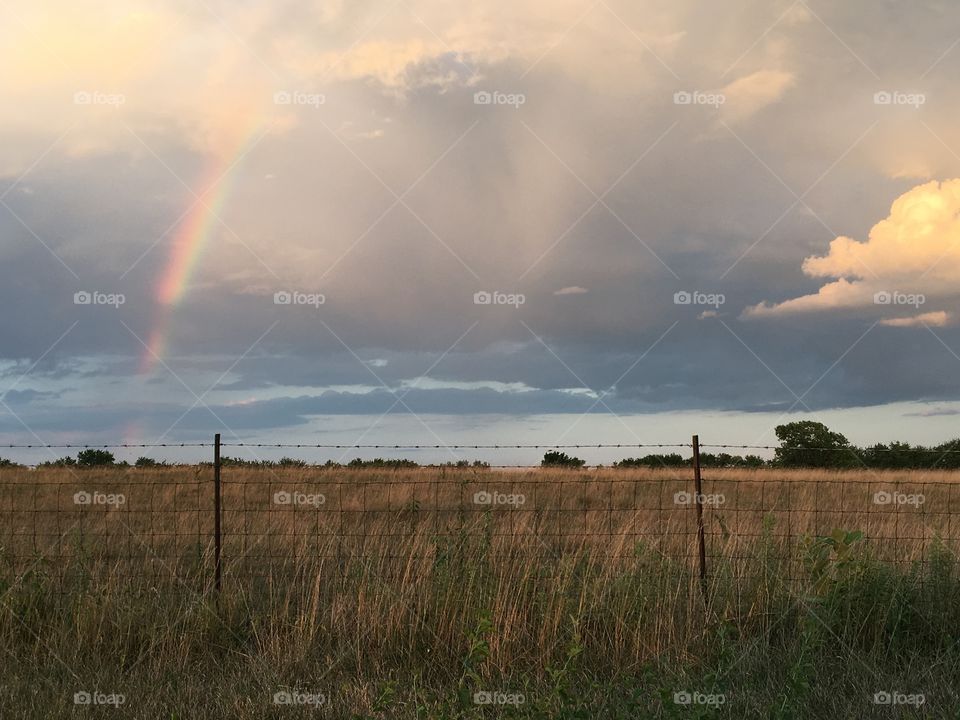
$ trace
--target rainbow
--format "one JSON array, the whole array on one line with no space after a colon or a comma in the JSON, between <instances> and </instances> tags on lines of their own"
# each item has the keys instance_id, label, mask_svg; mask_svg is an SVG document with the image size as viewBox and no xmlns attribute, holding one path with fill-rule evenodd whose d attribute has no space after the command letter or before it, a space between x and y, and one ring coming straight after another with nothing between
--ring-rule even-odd
<instances>
[{"instance_id":1,"label":"rainbow","mask_svg":"<svg viewBox=\"0 0 960 720\"><path fill-rule=\"evenodd\" d=\"M157 311L140 363L140 373L147 374L153 372L157 365L166 356L172 322L177 308L186 294L193 276L220 220L221 214L234 189L239 164L259 136L256 132L257 123L251 131L235 133L238 138L225 152L219 153L209 160L200 185L201 190L194 199L193 203L176 227L176 233L171 243L169 259L156 288Z\"/></svg>"}]
</instances>

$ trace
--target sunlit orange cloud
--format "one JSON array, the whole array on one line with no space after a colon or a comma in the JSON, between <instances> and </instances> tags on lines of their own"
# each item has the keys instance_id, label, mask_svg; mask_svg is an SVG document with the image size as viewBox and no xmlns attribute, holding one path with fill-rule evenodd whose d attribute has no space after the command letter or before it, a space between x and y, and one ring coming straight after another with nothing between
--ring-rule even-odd
<instances>
[{"instance_id":1,"label":"sunlit orange cloud","mask_svg":"<svg viewBox=\"0 0 960 720\"><path fill-rule=\"evenodd\" d=\"M11 17L2 16L10 23L7 27L20 30L4 40L4 62L0 75L7 87L38 87L56 85L65 79L75 82L90 81L101 83L105 87L123 85L142 76L143 72L156 62L157 55L175 39L175 31L179 22L176 16L155 5L131 1L126 7L69 3L59 4L54 12L46 3L25 4Z\"/></svg>"},{"instance_id":2,"label":"sunlit orange cloud","mask_svg":"<svg viewBox=\"0 0 960 720\"><path fill-rule=\"evenodd\" d=\"M889 216L873 227L866 242L861 243L846 237L840 237L833 241L826 256L809 258L804 262L803 271L812 277L866 276L874 273L883 277L909 277L929 270L933 276L956 280L960 277L960 178L941 182L934 181L920 185L903 194L893 203Z\"/></svg>"},{"instance_id":3,"label":"sunlit orange cloud","mask_svg":"<svg viewBox=\"0 0 960 720\"><path fill-rule=\"evenodd\" d=\"M901 318L889 318L881 320L880 324L885 326L896 327L933 326L938 327L947 325L951 319L950 315L944 311L935 311L937 312L924 313L919 315Z\"/></svg>"},{"instance_id":4,"label":"sunlit orange cloud","mask_svg":"<svg viewBox=\"0 0 960 720\"><path fill-rule=\"evenodd\" d=\"M763 303L747 308L743 317L764 317L886 304L876 298L878 293L902 293L920 296L922 304L957 295L960 278L960 178L941 182L934 181L917 186L895 199L888 217L873 226L866 241L860 242L848 237L839 237L832 241L827 255L810 257L803 262L802 271L810 277L831 277L837 279L824 285L815 293L777 303ZM945 324L949 317L946 312L930 311L920 316L925 320L914 323L895 318L884 324L902 326L924 322L932 325Z\"/></svg>"}]
</instances>

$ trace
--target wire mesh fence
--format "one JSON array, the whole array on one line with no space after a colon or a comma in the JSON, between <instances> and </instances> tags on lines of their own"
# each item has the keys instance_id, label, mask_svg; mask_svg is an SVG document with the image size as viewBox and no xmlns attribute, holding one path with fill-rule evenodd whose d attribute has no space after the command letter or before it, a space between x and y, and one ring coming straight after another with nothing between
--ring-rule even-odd
<instances>
[{"instance_id":1,"label":"wire mesh fence","mask_svg":"<svg viewBox=\"0 0 960 720\"><path fill-rule=\"evenodd\" d=\"M354 467L337 465L233 465L226 463L148 467L7 467L0 469L0 537L3 567L11 580L42 572L67 589L92 577L119 582L140 579L153 587L161 582L193 590L210 588L220 572L225 584L327 577L424 578L469 568L508 567L542 577L578 572L623 573L643 562L689 578L703 575L707 583L752 581L770 575L803 586L816 570L817 538L829 538L837 530L861 532L861 551L873 560L923 570L938 554L956 552L960 505L955 474L947 470L901 471L721 467L703 468L699 491L695 482L696 456L692 443L668 445L575 445L447 446L458 449L520 447L554 450L604 447L625 449L687 448L695 455L687 467L562 468L523 466ZM362 446L256 444L250 447L351 449ZM436 446L368 445L379 450Z\"/></svg>"}]
</instances>

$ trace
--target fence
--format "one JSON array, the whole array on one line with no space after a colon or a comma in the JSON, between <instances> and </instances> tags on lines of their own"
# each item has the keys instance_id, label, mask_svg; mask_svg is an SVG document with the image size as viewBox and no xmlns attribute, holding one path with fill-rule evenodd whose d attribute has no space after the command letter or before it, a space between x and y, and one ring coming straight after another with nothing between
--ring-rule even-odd
<instances>
[{"instance_id":1,"label":"fence","mask_svg":"<svg viewBox=\"0 0 960 720\"><path fill-rule=\"evenodd\" d=\"M225 584L356 575L377 579L424 578L470 563L517 565L542 577L582 572L625 573L640 563L659 563L661 569L700 583L705 592L718 582L749 582L771 573L796 584L809 583L815 542L839 529L864 533L862 543L875 560L915 568L920 576L937 553L957 550L958 483L951 472L791 470L700 468L700 448L757 449L753 446L701 445L695 435L690 443L637 445L513 445L507 447L555 450L586 448L684 448L692 454L690 468L631 469L591 468L576 470L523 466L425 467L406 469L313 466L247 467L224 464L223 447L366 449L396 450L446 446L221 444L219 434L214 443L174 445L213 449L212 465L117 469L60 467L41 470L0 468L0 506L3 568L13 581L41 572L65 590L92 576L122 581L139 578L152 585L168 580L189 588L219 589ZM506 446L456 445L449 450L496 449Z\"/></svg>"}]
</instances>

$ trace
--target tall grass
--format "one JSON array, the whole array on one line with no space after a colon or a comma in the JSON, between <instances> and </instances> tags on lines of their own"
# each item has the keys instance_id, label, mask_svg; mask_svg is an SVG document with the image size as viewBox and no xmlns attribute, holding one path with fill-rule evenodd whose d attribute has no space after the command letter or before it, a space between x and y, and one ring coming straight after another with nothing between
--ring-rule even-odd
<instances>
[{"instance_id":1,"label":"tall grass","mask_svg":"<svg viewBox=\"0 0 960 720\"><path fill-rule=\"evenodd\" d=\"M561 471L234 469L224 472L224 585L219 595L212 590L212 501L208 471L192 467L143 470L2 471L4 530L0 583L0 640L7 659L0 676L0 701L13 717L71 717L82 711L117 717L261 718L306 715L330 717L823 717L953 717L960 660L960 598L949 504L954 480L951 474L739 471L707 476L705 492L725 495L724 503L705 507L710 570L705 588L697 578L695 511L673 499L691 484L683 475L643 470ZM925 494L922 505L876 506L871 495L884 487ZM74 692L97 690L126 696L121 708L74 706ZM872 703L875 692L924 693L924 705L896 708ZM80 490L126 495L121 506L74 506L72 496ZM293 690L324 700L323 705L275 705L274 693ZM314 505L275 504L274 493L288 491L323 498ZM478 491L524 497L522 504L476 505ZM493 690L522 704L477 705L473 694ZM677 705L673 694L687 691L716 699L713 705Z\"/></svg>"}]
</instances>

